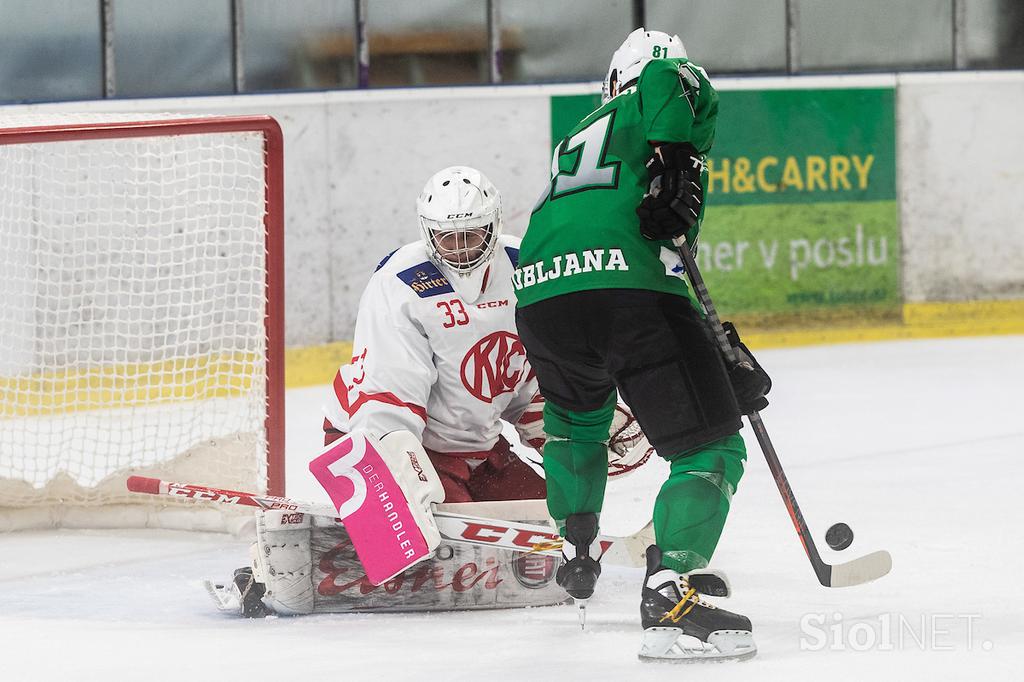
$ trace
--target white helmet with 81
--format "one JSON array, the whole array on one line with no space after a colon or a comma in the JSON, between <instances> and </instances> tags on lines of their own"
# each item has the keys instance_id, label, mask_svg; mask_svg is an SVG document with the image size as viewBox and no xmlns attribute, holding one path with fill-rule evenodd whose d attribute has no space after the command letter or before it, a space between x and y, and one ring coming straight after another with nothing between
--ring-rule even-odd
<instances>
[{"instance_id":1,"label":"white helmet with 81","mask_svg":"<svg viewBox=\"0 0 1024 682\"><path fill-rule=\"evenodd\" d=\"M642 27L631 33L613 55L602 89L602 103L606 103L627 89L636 84L643 69L652 60L662 58L685 58L687 55L681 39L676 35L671 36L661 31L648 31Z\"/></svg>"}]
</instances>

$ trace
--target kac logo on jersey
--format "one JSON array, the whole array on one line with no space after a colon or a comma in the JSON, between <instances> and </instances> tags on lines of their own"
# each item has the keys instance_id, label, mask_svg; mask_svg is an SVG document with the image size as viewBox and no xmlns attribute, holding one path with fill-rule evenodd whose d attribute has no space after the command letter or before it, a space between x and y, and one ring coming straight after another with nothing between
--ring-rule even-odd
<instances>
[{"instance_id":1,"label":"kac logo on jersey","mask_svg":"<svg viewBox=\"0 0 1024 682\"><path fill-rule=\"evenodd\" d=\"M461 366L461 378L466 389L475 397L484 402L490 403L501 394L513 392L523 377L526 359L524 347L517 336L507 331L498 331L484 337L466 353Z\"/></svg>"}]
</instances>

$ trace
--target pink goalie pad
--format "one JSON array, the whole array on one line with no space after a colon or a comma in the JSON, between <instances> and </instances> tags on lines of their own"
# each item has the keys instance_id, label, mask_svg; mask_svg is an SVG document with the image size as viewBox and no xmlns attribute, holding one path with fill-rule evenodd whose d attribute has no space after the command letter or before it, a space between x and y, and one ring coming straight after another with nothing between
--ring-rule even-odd
<instances>
[{"instance_id":1,"label":"pink goalie pad","mask_svg":"<svg viewBox=\"0 0 1024 682\"><path fill-rule=\"evenodd\" d=\"M352 433L334 442L309 464L310 471L328 493L343 522L369 581L374 585L379 585L433 554L417 525L404 494L379 453L377 441L362 434Z\"/></svg>"}]
</instances>

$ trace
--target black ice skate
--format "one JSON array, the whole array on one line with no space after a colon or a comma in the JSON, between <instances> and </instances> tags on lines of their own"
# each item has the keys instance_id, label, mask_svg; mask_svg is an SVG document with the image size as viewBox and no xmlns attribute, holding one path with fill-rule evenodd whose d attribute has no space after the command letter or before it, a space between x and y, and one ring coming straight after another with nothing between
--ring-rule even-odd
<instances>
[{"instance_id":1,"label":"black ice skate","mask_svg":"<svg viewBox=\"0 0 1024 682\"><path fill-rule=\"evenodd\" d=\"M641 619L644 630L639 656L641 660L699 661L704 660L743 660L753 657L757 652L752 636L750 620L744 616L725 611L703 601L700 595L726 597L730 594L728 583L722 574L707 569L681 574L662 566L662 552L655 544L647 549L647 573L642 591Z\"/></svg>"},{"instance_id":2,"label":"black ice skate","mask_svg":"<svg viewBox=\"0 0 1024 682\"><path fill-rule=\"evenodd\" d=\"M598 536L598 517L595 513L571 514L566 518L564 540L562 548L563 562L556 572L556 582L575 600L578 607L581 627L585 624L585 609L587 601L593 594L595 585L601 571L599 560L591 556L591 546Z\"/></svg>"},{"instance_id":3,"label":"black ice skate","mask_svg":"<svg viewBox=\"0 0 1024 682\"><path fill-rule=\"evenodd\" d=\"M244 567L235 570L233 578L234 587L239 597L241 616L249 618L263 618L271 611L263 604L262 598L267 590L264 584L256 581L251 567Z\"/></svg>"}]
</instances>

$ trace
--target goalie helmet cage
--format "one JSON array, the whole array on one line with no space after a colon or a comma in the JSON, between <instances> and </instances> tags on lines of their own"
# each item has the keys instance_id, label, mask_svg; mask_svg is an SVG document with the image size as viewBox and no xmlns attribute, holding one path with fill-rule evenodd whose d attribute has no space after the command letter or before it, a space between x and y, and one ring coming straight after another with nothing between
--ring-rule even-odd
<instances>
[{"instance_id":1,"label":"goalie helmet cage","mask_svg":"<svg viewBox=\"0 0 1024 682\"><path fill-rule=\"evenodd\" d=\"M283 254L283 141L278 123L269 116L197 117L152 114L0 116L0 461L0 530L40 527L159 527L230 531L244 520L217 507L135 495L125 489L128 476L141 474L284 495Z\"/></svg>"}]
</instances>

